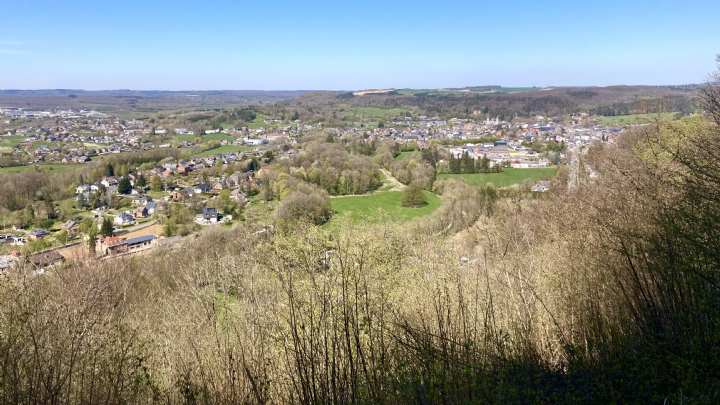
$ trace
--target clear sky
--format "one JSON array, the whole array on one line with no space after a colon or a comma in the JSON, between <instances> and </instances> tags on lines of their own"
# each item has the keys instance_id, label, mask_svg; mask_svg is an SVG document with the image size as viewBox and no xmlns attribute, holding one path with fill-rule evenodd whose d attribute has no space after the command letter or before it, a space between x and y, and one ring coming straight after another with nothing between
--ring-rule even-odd
<instances>
[{"instance_id":1,"label":"clear sky","mask_svg":"<svg viewBox=\"0 0 720 405\"><path fill-rule=\"evenodd\" d=\"M186 1L134 0L112 1L0 0L0 89L72 88L77 89L270 89L354 89L384 87L430 88L493 84L509 86L539 85L679 84L703 82L715 68L715 55L720 53L720 0L624 1L565 0L443 1L344 0L328 1Z\"/></svg>"}]
</instances>

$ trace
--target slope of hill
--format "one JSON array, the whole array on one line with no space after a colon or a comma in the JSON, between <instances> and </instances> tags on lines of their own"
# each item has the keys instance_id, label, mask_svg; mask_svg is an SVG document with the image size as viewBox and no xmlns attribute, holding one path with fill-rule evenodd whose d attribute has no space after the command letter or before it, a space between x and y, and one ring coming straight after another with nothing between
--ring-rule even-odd
<instances>
[{"instance_id":1,"label":"slope of hill","mask_svg":"<svg viewBox=\"0 0 720 405\"><path fill-rule=\"evenodd\" d=\"M77 109L84 108L102 111L129 111L152 112L163 110L199 108L218 108L256 104L272 103L290 100L308 93L308 91L257 91L253 90L191 91L153 91L119 90L88 91L84 90L56 89L54 90L0 90L0 106L15 107L20 107L28 109L53 109L57 108L68 109Z\"/></svg>"},{"instance_id":2,"label":"slope of hill","mask_svg":"<svg viewBox=\"0 0 720 405\"><path fill-rule=\"evenodd\" d=\"M583 111L601 115L616 115L637 113L674 112L688 113L696 110L695 100L700 86L694 85L686 86L630 86L584 87L522 88L505 88L497 86L471 87L456 89L420 90L404 89L391 92L354 94L345 92L331 92L307 94L291 102L300 108L308 105L317 107L330 106L340 102L360 107L377 106L389 108L415 108L428 115L439 115L447 117L464 117L483 115L499 116L506 119L516 116L544 115L551 116Z\"/></svg>"}]
</instances>

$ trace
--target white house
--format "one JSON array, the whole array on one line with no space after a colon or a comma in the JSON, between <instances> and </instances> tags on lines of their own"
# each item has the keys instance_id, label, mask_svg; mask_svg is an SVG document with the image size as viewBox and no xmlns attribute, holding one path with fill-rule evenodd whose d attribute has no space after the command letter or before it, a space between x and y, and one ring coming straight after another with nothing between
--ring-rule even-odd
<instances>
[{"instance_id":1,"label":"white house","mask_svg":"<svg viewBox=\"0 0 720 405\"><path fill-rule=\"evenodd\" d=\"M123 212L115 217L114 222L114 224L120 226L124 226L131 225L135 223L135 219L131 213L127 212Z\"/></svg>"}]
</instances>

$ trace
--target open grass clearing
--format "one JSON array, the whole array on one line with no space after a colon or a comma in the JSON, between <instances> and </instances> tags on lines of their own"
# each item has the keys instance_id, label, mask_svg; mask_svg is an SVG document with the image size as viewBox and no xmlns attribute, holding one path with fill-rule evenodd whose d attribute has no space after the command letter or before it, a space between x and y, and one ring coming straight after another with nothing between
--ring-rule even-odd
<instances>
[{"instance_id":1,"label":"open grass clearing","mask_svg":"<svg viewBox=\"0 0 720 405\"><path fill-rule=\"evenodd\" d=\"M507 168L499 173L483 173L461 174L439 174L438 179L459 179L471 185L485 185L489 183L494 185L499 188L508 187L528 182L534 182L540 180L549 179L555 176L558 168L552 167L546 168L529 168L525 169L517 168Z\"/></svg>"},{"instance_id":2,"label":"open grass clearing","mask_svg":"<svg viewBox=\"0 0 720 405\"><path fill-rule=\"evenodd\" d=\"M658 121L670 121L676 119L678 114L673 112L666 112L664 113L634 114L611 116L601 116L597 117L597 121L602 125L609 126L622 126L652 123Z\"/></svg>"},{"instance_id":3,"label":"open grass clearing","mask_svg":"<svg viewBox=\"0 0 720 405\"><path fill-rule=\"evenodd\" d=\"M4 167L0 168L0 174L8 174L21 173L37 169L46 172L65 172L74 170L80 168L85 165L81 164L42 164L40 165L30 165L20 166Z\"/></svg>"},{"instance_id":4,"label":"open grass clearing","mask_svg":"<svg viewBox=\"0 0 720 405\"><path fill-rule=\"evenodd\" d=\"M0 136L0 147L6 148L10 148L11 149L22 142L25 138L24 136L20 135L14 135L10 136Z\"/></svg>"},{"instance_id":5,"label":"open grass clearing","mask_svg":"<svg viewBox=\"0 0 720 405\"><path fill-rule=\"evenodd\" d=\"M328 225L332 226L346 222L357 223L403 222L429 215L441 205L441 199L435 194L425 191L427 205L417 208L408 208L401 205L403 193L398 191L384 191L366 195L331 198L331 206L335 213Z\"/></svg>"},{"instance_id":6,"label":"open grass clearing","mask_svg":"<svg viewBox=\"0 0 720 405\"><path fill-rule=\"evenodd\" d=\"M398 154L395 158L395 160L405 160L413 158L419 159L423 158L421 152L417 151L403 151Z\"/></svg>"}]
</instances>

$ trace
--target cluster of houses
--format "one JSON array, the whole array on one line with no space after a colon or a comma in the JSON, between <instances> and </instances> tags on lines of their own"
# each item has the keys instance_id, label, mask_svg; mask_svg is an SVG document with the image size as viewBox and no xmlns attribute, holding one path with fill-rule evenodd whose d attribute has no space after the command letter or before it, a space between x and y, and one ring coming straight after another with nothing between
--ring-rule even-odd
<instances>
[{"instance_id":1,"label":"cluster of houses","mask_svg":"<svg viewBox=\"0 0 720 405\"><path fill-rule=\"evenodd\" d=\"M25 139L14 148L12 153L33 163L48 162L77 163L85 163L98 155L152 149L154 145L142 142L142 136L148 134L151 130L142 120L124 121L99 112L87 110L31 111L20 108L0 108L0 114L8 118L5 124L9 124L14 120L18 120L12 127L12 133Z\"/></svg>"},{"instance_id":2,"label":"cluster of houses","mask_svg":"<svg viewBox=\"0 0 720 405\"><path fill-rule=\"evenodd\" d=\"M504 167L509 166L515 168L533 168L546 167L550 166L550 161L539 154L530 148L523 146L521 142L515 141L498 140L492 143L474 144L468 144L458 147L450 148L449 151L455 158L460 158L466 154L471 158L476 160L484 158L488 159L491 167L499 166Z\"/></svg>"},{"instance_id":3,"label":"cluster of houses","mask_svg":"<svg viewBox=\"0 0 720 405\"><path fill-rule=\"evenodd\" d=\"M28 243L28 241L33 241L42 239L50 235L50 232L44 229L37 228L30 231L21 236L10 234L0 234L0 244L8 244L16 246L22 246Z\"/></svg>"},{"instance_id":4,"label":"cluster of houses","mask_svg":"<svg viewBox=\"0 0 720 405\"><path fill-rule=\"evenodd\" d=\"M523 119L516 118L511 121L502 120L498 117L488 116L484 119L464 119L454 118L446 120L441 118L424 116L414 117L407 116L394 119L389 125L371 130L356 128L347 128L344 133L361 133L369 135L370 139L391 139L399 143L413 142L423 147L433 140L445 141L474 140L490 137L508 141L545 142L563 142L569 145L584 145L595 141L612 142L623 129L618 127L606 127L596 124L586 113L579 113L566 120L557 120L543 116L539 116Z\"/></svg>"},{"instance_id":5,"label":"cluster of houses","mask_svg":"<svg viewBox=\"0 0 720 405\"><path fill-rule=\"evenodd\" d=\"M56 249L41 252L24 257L17 252L7 255L0 255L0 275L7 272L24 263L25 263L38 274L41 274L52 267L63 263L67 259ZM101 239L97 247L99 255L109 257L135 253L153 248L157 245L159 240L157 236L149 234L130 238L124 238L115 236L105 237Z\"/></svg>"},{"instance_id":6,"label":"cluster of houses","mask_svg":"<svg viewBox=\"0 0 720 405\"><path fill-rule=\"evenodd\" d=\"M236 202L244 205L246 201L246 195L242 190L255 187L254 172L237 172L231 175L224 175L216 178L198 179L193 185L181 186L179 180L177 186L169 190L161 200L155 200L145 193L143 188L135 187L140 175L133 173L127 175L132 187L130 193L122 196L131 201L133 208L116 213L114 217L114 225L122 227L133 225L140 219L151 217L157 212L165 210L169 202L178 203L183 203L197 196L203 197L216 195L225 190L229 190L229 197ZM78 185L75 191L77 200L90 201L94 196L103 193L105 197L118 194L118 186L120 177L106 177L95 183ZM167 163L157 168L144 172L143 176L154 176L161 175L167 177L166 173L170 172L176 175L187 175L207 161L183 161L172 163ZM204 211L201 218L195 221L204 225L230 221L231 217L216 216L213 218ZM103 217L106 213L104 208L95 208L95 217Z\"/></svg>"}]
</instances>

